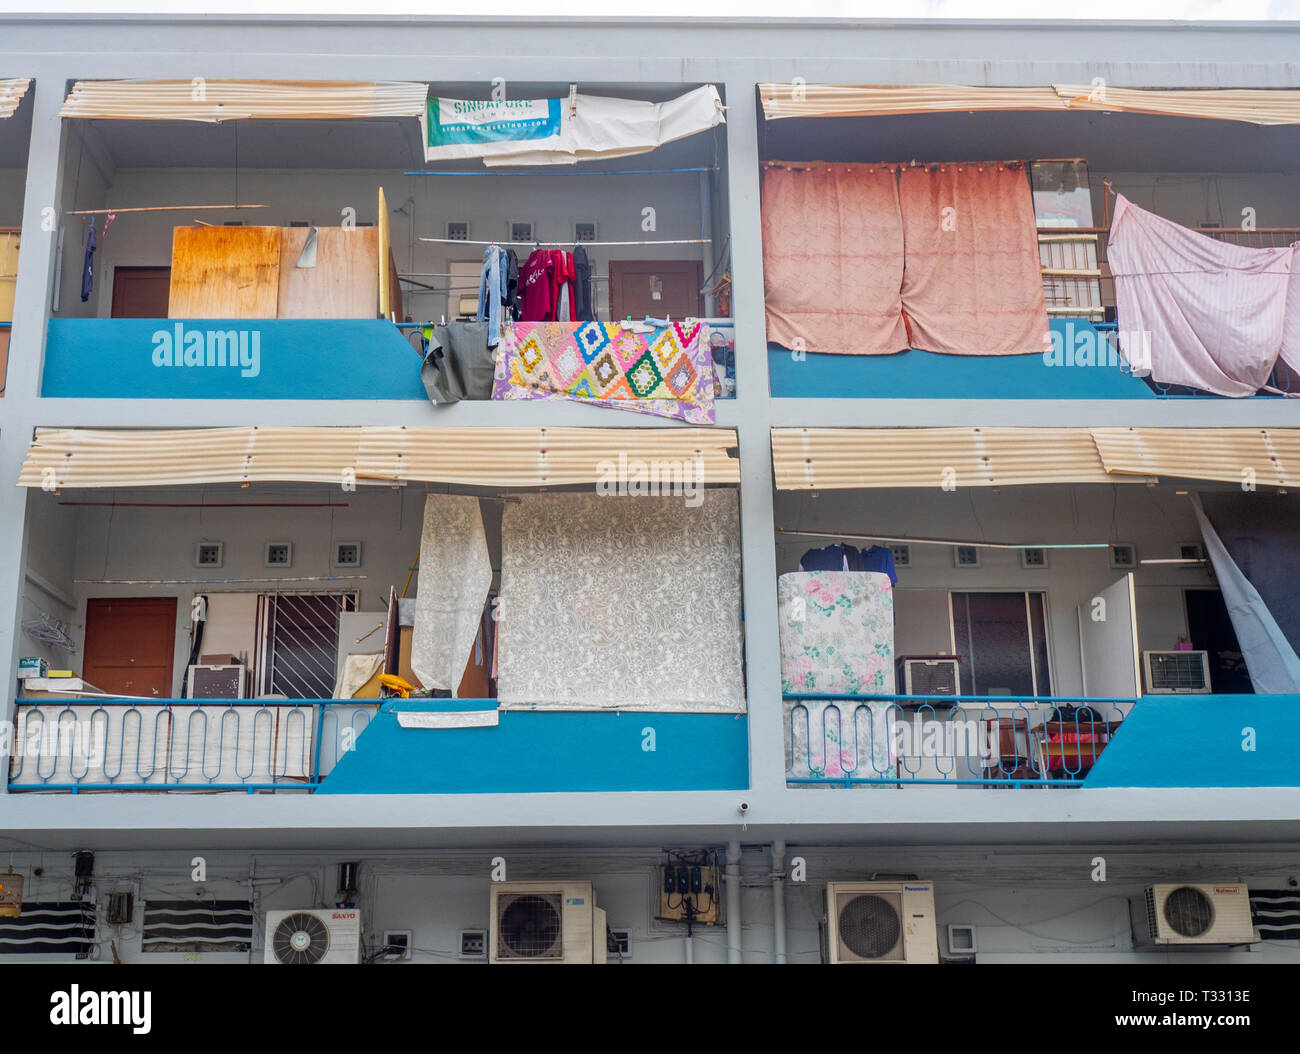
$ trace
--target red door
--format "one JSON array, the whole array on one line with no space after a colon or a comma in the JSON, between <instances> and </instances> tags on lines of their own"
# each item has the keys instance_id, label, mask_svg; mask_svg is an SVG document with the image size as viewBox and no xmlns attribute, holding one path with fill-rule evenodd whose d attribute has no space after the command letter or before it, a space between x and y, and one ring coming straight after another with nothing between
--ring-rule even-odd
<instances>
[{"instance_id":1,"label":"red door","mask_svg":"<svg viewBox=\"0 0 1300 1054\"><path fill-rule=\"evenodd\" d=\"M176 598L109 598L88 600L82 679L90 686L112 694L165 698L172 698L177 603Z\"/></svg>"}]
</instances>

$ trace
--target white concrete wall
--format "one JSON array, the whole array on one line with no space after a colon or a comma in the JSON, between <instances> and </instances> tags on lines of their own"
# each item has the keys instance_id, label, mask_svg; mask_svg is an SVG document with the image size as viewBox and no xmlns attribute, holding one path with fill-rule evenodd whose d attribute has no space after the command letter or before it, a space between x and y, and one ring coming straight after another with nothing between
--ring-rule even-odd
<instances>
[{"instance_id":1,"label":"white concrete wall","mask_svg":"<svg viewBox=\"0 0 1300 1054\"><path fill-rule=\"evenodd\" d=\"M1103 178L1110 178L1115 188L1135 204L1177 223L1192 227L1218 225L1228 228L1241 228L1244 208L1253 208L1255 228L1300 226L1300 203L1295 192L1296 173L1134 172L1089 172L1096 226L1102 226L1105 221Z\"/></svg>"},{"instance_id":2,"label":"white concrete wall","mask_svg":"<svg viewBox=\"0 0 1300 1054\"><path fill-rule=\"evenodd\" d=\"M778 527L956 540L1022 543L1134 543L1141 558L1177 558L1179 544L1201 539L1188 499L1166 486L1151 489L1139 484L1120 486L1094 485L989 489L822 491L818 497L778 491L775 519ZM896 654L952 652L945 592L1018 590L1046 592L1054 694L1071 695L1083 692L1077 610L1124 574L1110 568L1106 549L1050 550L1047 569L1024 570L1017 550L981 549L980 568L955 568L950 545L911 544L911 566L898 570ZM1215 587L1207 569L1198 566L1144 565L1134 572L1140 649L1170 649L1187 631L1183 589ZM777 538L778 574L795 571L805 550L835 543L836 538Z\"/></svg>"},{"instance_id":3,"label":"white concrete wall","mask_svg":"<svg viewBox=\"0 0 1300 1054\"><path fill-rule=\"evenodd\" d=\"M1165 881L1243 882L1255 888L1289 888L1300 873L1296 851L1192 846L1176 852L1110 847L1020 850L1001 847L885 850L791 846L787 858L804 857L808 881L785 884L789 962L819 963L825 882L904 874L934 881L940 953L947 958L947 924L974 925L980 962L1300 963L1299 941L1259 943L1248 948L1165 952L1133 949L1127 903L1149 883ZM378 946L384 930L413 930L414 963L456 962L461 929L488 929L491 858L504 856L509 879L592 879L610 928L630 930L632 963L680 963L685 959L684 926L657 921L660 853L650 848L578 852L500 849L427 855L370 856L208 853L198 847L183 853L97 853L95 894L101 913L111 891L130 890L136 894L135 921L129 926L99 925L97 961L110 961L109 940L127 962L187 961L186 953L140 953L140 926L147 899L241 899L248 896L250 871L255 881L255 945L251 952L200 957L212 961L261 962L265 911L332 906L340 861L361 860L359 906L369 946ZM773 961L771 860L767 847L754 845L742 852L741 930L745 963L759 964ZM65 899L71 895L71 863L66 854L17 853L13 866L26 877L26 902ZM695 927L695 962L725 963L727 939L725 925ZM1097 856L1106 860L1106 881L1093 881ZM200 856L207 870L201 882L190 877ZM3 956L0 961L26 961L35 957Z\"/></svg>"}]
</instances>

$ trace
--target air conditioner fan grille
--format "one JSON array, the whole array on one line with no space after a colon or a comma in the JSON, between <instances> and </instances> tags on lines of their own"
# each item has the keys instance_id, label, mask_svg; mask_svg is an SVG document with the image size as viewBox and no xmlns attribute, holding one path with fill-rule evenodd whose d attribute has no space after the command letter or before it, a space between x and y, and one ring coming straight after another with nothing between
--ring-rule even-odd
<instances>
[{"instance_id":1,"label":"air conditioner fan grille","mask_svg":"<svg viewBox=\"0 0 1300 1054\"><path fill-rule=\"evenodd\" d=\"M320 962L328 951L330 942L328 928L324 922L314 914L299 912L285 917L276 927L271 941L276 960L283 964L315 964Z\"/></svg>"},{"instance_id":2,"label":"air conditioner fan grille","mask_svg":"<svg viewBox=\"0 0 1300 1054\"><path fill-rule=\"evenodd\" d=\"M1164 900L1163 913L1166 922L1174 932L1181 936L1192 938L1201 936L1208 931L1214 920L1214 909L1209 897L1199 889L1191 886L1184 886L1171 891Z\"/></svg>"},{"instance_id":3,"label":"air conditioner fan grille","mask_svg":"<svg viewBox=\"0 0 1300 1054\"><path fill-rule=\"evenodd\" d=\"M883 896L871 894L859 894L841 901L838 914L838 931L842 945L860 959L879 959L890 957L898 948L902 934L902 924L898 907Z\"/></svg>"},{"instance_id":4,"label":"air conditioner fan grille","mask_svg":"<svg viewBox=\"0 0 1300 1054\"><path fill-rule=\"evenodd\" d=\"M501 957L521 959L562 958L562 897L558 894L529 894L503 898L500 904L498 953Z\"/></svg>"}]
</instances>

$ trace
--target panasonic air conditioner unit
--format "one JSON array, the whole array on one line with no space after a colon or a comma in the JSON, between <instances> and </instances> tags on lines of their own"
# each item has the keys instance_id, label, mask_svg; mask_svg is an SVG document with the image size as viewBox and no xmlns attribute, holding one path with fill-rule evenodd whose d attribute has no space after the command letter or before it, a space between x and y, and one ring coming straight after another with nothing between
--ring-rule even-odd
<instances>
[{"instance_id":1,"label":"panasonic air conditioner unit","mask_svg":"<svg viewBox=\"0 0 1300 1054\"><path fill-rule=\"evenodd\" d=\"M926 695L955 696L959 694L959 660L955 658L904 658L899 660L900 674L904 695Z\"/></svg>"},{"instance_id":2,"label":"panasonic air conditioner unit","mask_svg":"<svg viewBox=\"0 0 1300 1054\"><path fill-rule=\"evenodd\" d=\"M359 912L354 909L302 909L268 911L265 934L264 963L295 965L330 964L358 964L361 960L361 920Z\"/></svg>"},{"instance_id":3,"label":"panasonic air conditioner unit","mask_svg":"<svg viewBox=\"0 0 1300 1054\"><path fill-rule=\"evenodd\" d=\"M590 881L526 881L497 883L491 886L489 957L490 963L549 963L604 964L606 960L606 913L596 906L595 892Z\"/></svg>"},{"instance_id":4,"label":"panasonic air conditioner unit","mask_svg":"<svg viewBox=\"0 0 1300 1054\"><path fill-rule=\"evenodd\" d=\"M926 881L876 882L828 882L826 911L827 959L830 964L870 963L939 963L933 883Z\"/></svg>"},{"instance_id":5,"label":"panasonic air conditioner unit","mask_svg":"<svg viewBox=\"0 0 1300 1054\"><path fill-rule=\"evenodd\" d=\"M1244 883L1223 883L1172 883L1152 885L1146 888L1142 897L1134 898L1131 907L1135 947L1250 944L1255 941L1248 890Z\"/></svg>"},{"instance_id":6,"label":"panasonic air conditioner unit","mask_svg":"<svg viewBox=\"0 0 1300 1054\"><path fill-rule=\"evenodd\" d=\"M1208 652L1203 650L1176 650L1172 651L1143 651L1148 694L1207 694L1211 691Z\"/></svg>"}]
</instances>

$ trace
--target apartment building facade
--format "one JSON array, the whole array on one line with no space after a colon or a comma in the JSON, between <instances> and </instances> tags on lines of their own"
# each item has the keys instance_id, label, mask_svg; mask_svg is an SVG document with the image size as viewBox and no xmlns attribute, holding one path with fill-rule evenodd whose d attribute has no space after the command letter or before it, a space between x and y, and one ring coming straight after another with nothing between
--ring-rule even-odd
<instances>
[{"instance_id":1,"label":"apartment building facade","mask_svg":"<svg viewBox=\"0 0 1300 1054\"><path fill-rule=\"evenodd\" d=\"M0 423L0 649L8 759L0 822L23 910L0 921L2 957L261 962L333 949L348 961L1048 961L1293 962L1300 958L1300 743L1295 478L1300 471L1299 326L1286 283L1300 228L1300 29L1296 25L428 19L81 19L10 18L0 54L11 114L0 122L0 211L12 297ZM494 305L512 247L525 285L537 266L588 266L539 313ZM1240 276L1222 301L1185 288L1178 260ZM538 946L510 936L528 911L558 927ZM1186 933L1162 912L1167 898L1195 899Z\"/></svg>"}]
</instances>

